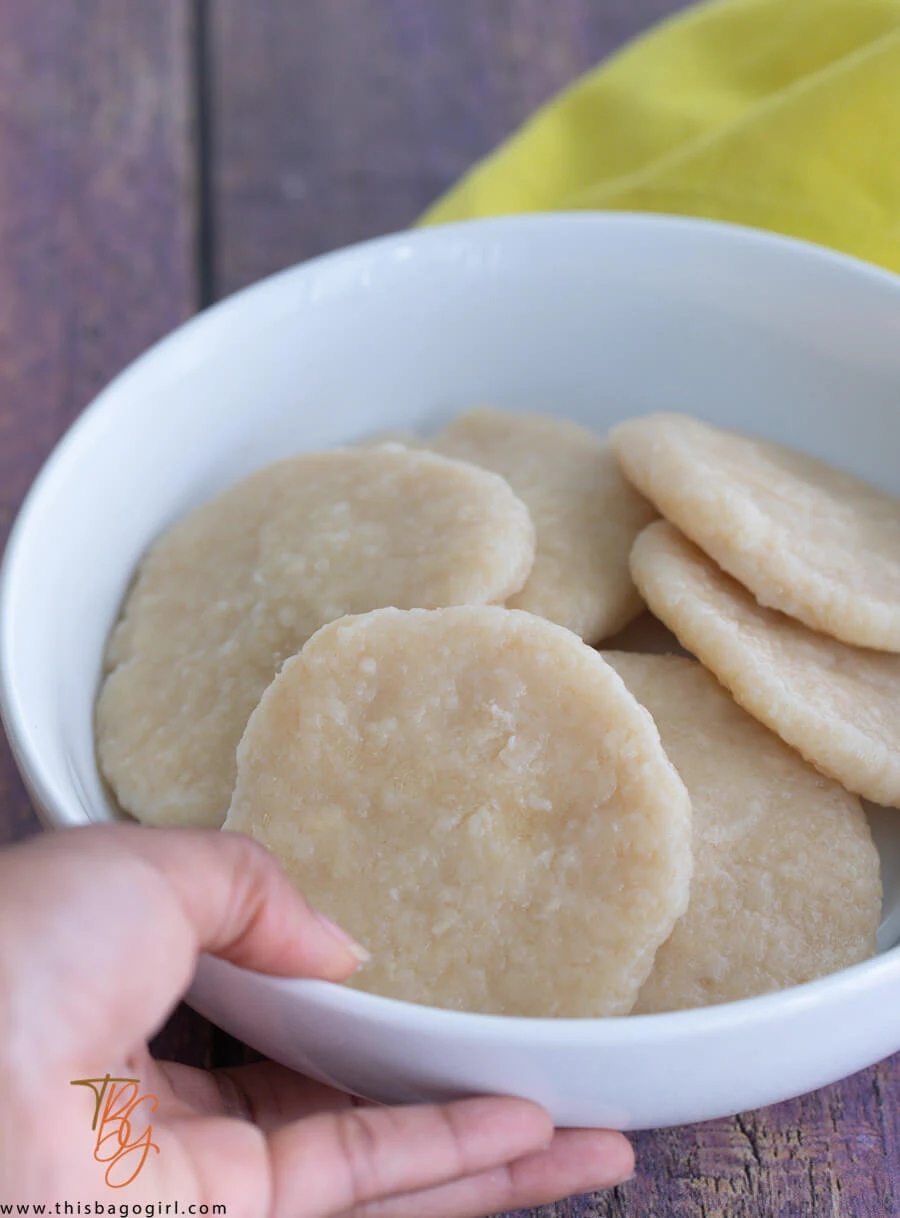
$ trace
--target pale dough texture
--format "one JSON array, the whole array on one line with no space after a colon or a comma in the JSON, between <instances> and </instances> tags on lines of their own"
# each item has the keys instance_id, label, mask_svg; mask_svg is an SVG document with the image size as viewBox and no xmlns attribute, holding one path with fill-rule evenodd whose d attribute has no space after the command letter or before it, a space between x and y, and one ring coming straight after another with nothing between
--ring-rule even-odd
<instances>
[{"instance_id":1,"label":"pale dough texture","mask_svg":"<svg viewBox=\"0 0 900 1218\"><path fill-rule=\"evenodd\" d=\"M491 606L426 611L384 610L330 624L317 633L271 684L254 712L238 749L238 778L226 829L245 832L272 849L304 895L373 952L351 984L380 994L449 1008L532 1016L596 1016L628 1013L657 951L687 904L691 869L691 808L683 784L663 751L653 721L600 656L564 628L523 612Z\"/></svg>"},{"instance_id":2,"label":"pale dough texture","mask_svg":"<svg viewBox=\"0 0 900 1218\"><path fill-rule=\"evenodd\" d=\"M186 516L163 535L145 556L108 649L108 674L98 700L96 723L100 763L123 808L141 820L158 825L221 826L228 807L235 775L235 749L251 712L283 660L296 652L321 625L345 615L391 604L407 608L501 601L521 587L534 559L534 530L526 508L499 476L437 455L388 445L297 456L260 470Z\"/></svg>"},{"instance_id":3,"label":"pale dough texture","mask_svg":"<svg viewBox=\"0 0 900 1218\"><path fill-rule=\"evenodd\" d=\"M742 586L722 571L666 521L649 526L634 545L631 562L633 575L652 612L672 629L685 648L698 658L732 693L740 704L823 772L855 792L881 804L900 805L900 656L863 650L816 633L779 612L760 606Z\"/></svg>"},{"instance_id":4,"label":"pale dough texture","mask_svg":"<svg viewBox=\"0 0 900 1218\"><path fill-rule=\"evenodd\" d=\"M741 708L697 661L673 656L648 656L603 652L631 692L653 715L666 751L688 789L694 813L694 867L689 908L658 952L650 975L642 988L633 1013L651 1013L737 1000L799 984L836 971L872 956L882 906L879 858L858 799L821 774Z\"/></svg>"},{"instance_id":5,"label":"pale dough texture","mask_svg":"<svg viewBox=\"0 0 900 1218\"><path fill-rule=\"evenodd\" d=\"M654 509L624 480L608 442L591 431L562 419L479 408L464 412L435 437L420 441L432 450L491 469L506 478L530 510L536 529L537 547L533 569L522 591L508 600L508 606L526 610L565 626L592 644L620 630L643 608L628 570L628 554L638 532L656 516Z\"/></svg>"},{"instance_id":6,"label":"pale dough texture","mask_svg":"<svg viewBox=\"0 0 900 1218\"><path fill-rule=\"evenodd\" d=\"M610 432L611 443L628 478L681 531L754 594L759 603L780 610L811 627L851 644L900 652L900 500L808 456L780 446L722 430L686 416L659 414L622 423Z\"/></svg>"}]
</instances>

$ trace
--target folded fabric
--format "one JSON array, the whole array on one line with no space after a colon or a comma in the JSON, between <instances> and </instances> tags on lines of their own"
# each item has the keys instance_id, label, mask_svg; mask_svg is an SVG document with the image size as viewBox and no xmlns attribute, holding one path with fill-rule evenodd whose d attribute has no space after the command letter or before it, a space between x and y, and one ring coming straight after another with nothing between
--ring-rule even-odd
<instances>
[{"instance_id":1,"label":"folded fabric","mask_svg":"<svg viewBox=\"0 0 900 1218\"><path fill-rule=\"evenodd\" d=\"M666 212L708 217L766 228L825 244L900 271L900 0L721 0L695 7L653 29L571 86L469 173L422 217L425 224L489 215L557 209L609 209Z\"/></svg>"}]
</instances>

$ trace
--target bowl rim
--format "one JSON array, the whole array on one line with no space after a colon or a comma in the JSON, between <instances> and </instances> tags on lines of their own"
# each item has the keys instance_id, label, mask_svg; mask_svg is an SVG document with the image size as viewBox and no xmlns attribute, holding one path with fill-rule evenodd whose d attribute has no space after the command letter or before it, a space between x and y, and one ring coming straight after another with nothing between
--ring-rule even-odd
<instances>
[{"instance_id":1,"label":"bowl rim","mask_svg":"<svg viewBox=\"0 0 900 1218\"><path fill-rule=\"evenodd\" d=\"M562 1034L567 1043L595 1042L599 1034L605 1044L627 1046L643 1042L649 1033L677 1040L702 1034L719 1034L740 1031L750 1023L757 1025L783 1021L787 1015L801 1016L810 1009L828 1006L862 988L875 991L900 975L900 945L869 959L814 980L753 997L675 1011L596 1017L543 1017L490 1014L435 1007L358 990L341 983L264 974L242 968L220 958L205 956L206 966L252 976L256 983L307 1001L319 1009L412 1032L451 1033L458 1037L477 1039L493 1032L519 1043L556 1042Z\"/></svg>"},{"instance_id":2,"label":"bowl rim","mask_svg":"<svg viewBox=\"0 0 900 1218\"><path fill-rule=\"evenodd\" d=\"M12 634L20 568L29 561L26 548L32 519L51 496L57 471L79 461L80 451L113 414L121 391L159 357L171 353L233 311L246 309L286 280L403 249L409 243L426 248L457 236L580 227L590 232L615 227L693 234L721 241L778 251L800 263L814 264L893 293L900 304L900 276L887 269L804 239L743 225L697 217L640 211L560 211L496 216L399 231L361 241L286 267L242 288L177 325L129 363L92 398L51 449L21 503L10 530L0 568L0 718L18 767L44 828L86 827L84 820L69 809L67 798L45 774L13 676ZM424 1026L472 1038L495 1031L518 1042L555 1041L562 1033L570 1043L595 1039L600 1032L607 1043L625 1045L643 1040L648 1032L667 1033L676 1039L701 1033L719 1033L829 1004L858 988L877 988L900 974L900 943L877 956L824 977L779 991L714 1005L671 1012L610 1017L560 1018L493 1015L439 1008L376 995L325 981L252 974L266 983L331 1010L420 1032ZM215 965L236 968L216 959Z\"/></svg>"}]
</instances>

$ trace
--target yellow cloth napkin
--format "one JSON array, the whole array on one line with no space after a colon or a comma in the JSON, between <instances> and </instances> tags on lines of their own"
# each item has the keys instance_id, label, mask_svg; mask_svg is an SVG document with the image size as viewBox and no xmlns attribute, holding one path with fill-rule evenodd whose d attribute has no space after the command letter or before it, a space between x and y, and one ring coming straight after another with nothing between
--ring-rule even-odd
<instances>
[{"instance_id":1,"label":"yellow cloth napkin","mask_svg":"<svg viewBox=\"0 0 900 1218\"><path fill-rule=\"evenodd\" d=\"M662 24L577 81L467 175L426 213L421 223L437 223L480 216L555 209L620 209L690 214L763 227L831 246L900 271L900 0L721 0L695 7Z\"/></svg>"}]
</instances>

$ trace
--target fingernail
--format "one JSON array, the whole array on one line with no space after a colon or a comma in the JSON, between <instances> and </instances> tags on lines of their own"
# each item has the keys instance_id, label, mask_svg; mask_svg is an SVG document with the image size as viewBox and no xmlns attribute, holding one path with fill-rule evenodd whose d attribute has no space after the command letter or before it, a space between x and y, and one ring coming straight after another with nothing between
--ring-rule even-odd
<instances>
[{"instance_id":1,"label":"fingernail","mask_svg":"<svg viewBox=\"0 0 900 1218\"><path fill-rule=\"evenodd\" d=\"M335 938L348 948L358 961L360 965L367 963L371 958L371 954L340 926L318 910L314 910L316 917L327 931Z\"/></svg>"}]
</instances>

